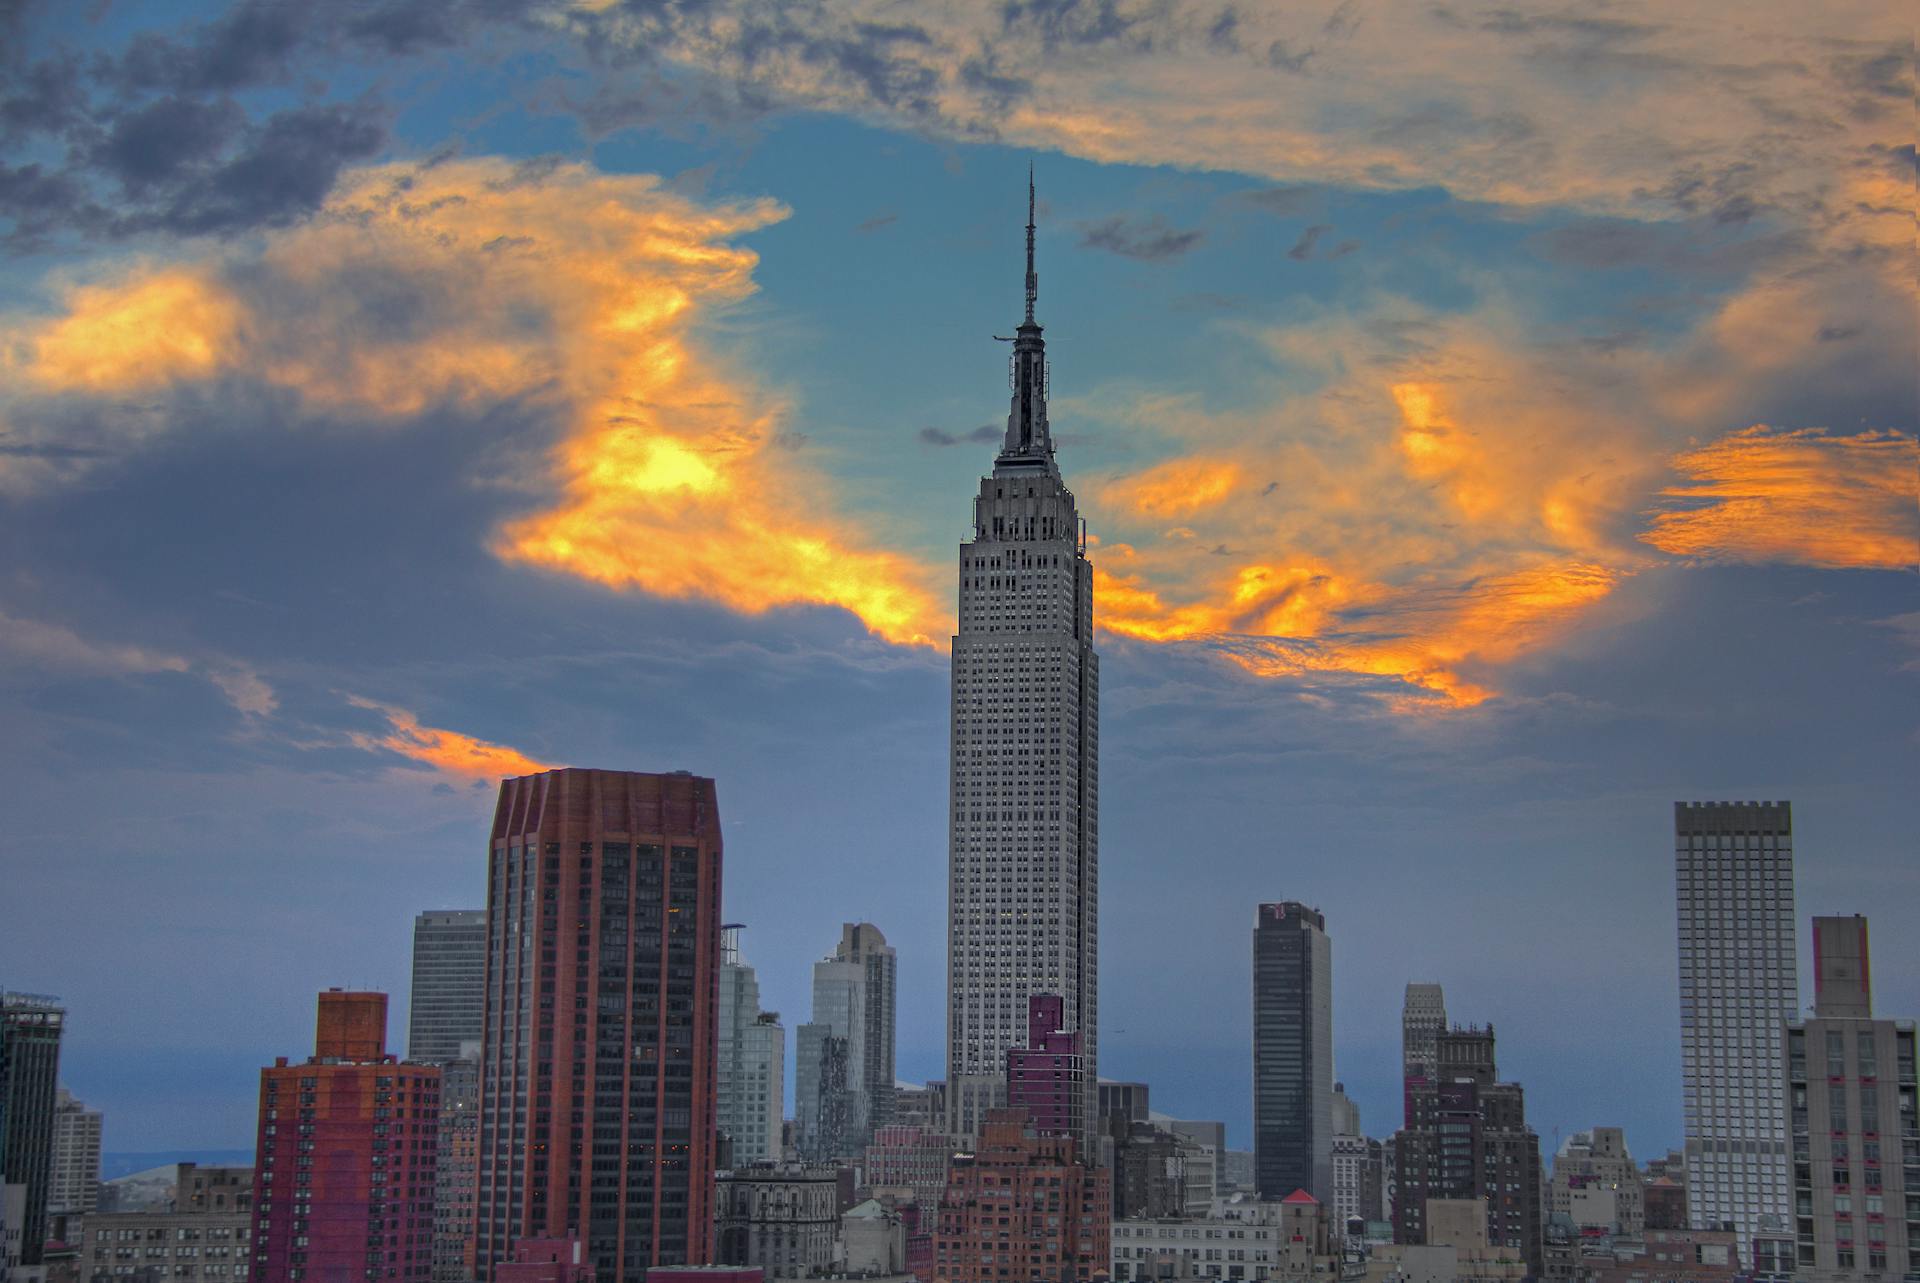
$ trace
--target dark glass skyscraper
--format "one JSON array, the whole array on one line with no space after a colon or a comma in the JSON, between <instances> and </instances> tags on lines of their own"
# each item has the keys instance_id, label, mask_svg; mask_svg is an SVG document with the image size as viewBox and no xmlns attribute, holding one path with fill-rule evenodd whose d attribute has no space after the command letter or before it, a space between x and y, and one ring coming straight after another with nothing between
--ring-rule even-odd
<instances>
[{"instance_id":1,"label":"dark glass skyscraper","mask_svg":"<svg viewBox=\"0 0 1920 1283\"><path fill-rule=\"evenodd\" d=\"M59 1052L65 1012L56 999L21 993L0 994L0 1181L25 1186L25 1212L21 1229L21 1264L38 1266L43 1258L58 1079Z\"/></svg>"},{"instance_id":2,"label":"dark glass skyscraper","mask_svg":"<svg viewBox=\"0 0 1920 1283\"><path fill-rule=\"evenodd\" d=\"M641 1283L650 1266L708 1263L712 1245L722 846L714 782L690 775L566 769L503 781L490 846L484 1057L482 1077L476 1264L478 1278L490 1281L519 1239L580 1237L599 1283Z\"/></svg>"},{"instance_id":3,"label":"dark glass skyscraper","mask_svg":"<svg viewBox=\"0 0 1920 1283\"><path fill-rule=\"evenodd\" d=\"M1254 1144L1256 1188L1261 1199L1279 1200L1302 1188L1323 1202L1332 1201L1332 1110L1331 953L1322 913L1295 902L1260 904L1253 939Z\"/></svg>"}]
</instances>

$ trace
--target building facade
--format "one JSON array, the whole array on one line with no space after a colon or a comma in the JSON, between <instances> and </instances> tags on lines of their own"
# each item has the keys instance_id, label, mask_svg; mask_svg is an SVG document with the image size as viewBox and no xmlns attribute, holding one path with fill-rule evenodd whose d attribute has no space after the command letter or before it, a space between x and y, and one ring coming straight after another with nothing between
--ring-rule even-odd
<instances>
[{"instance_id":1,"label":"building facade","mask_svg":"<svg viewBox=\"0 0 1920 1283\"><path fill-rule=\"evenodd\" d=\"M1413 1123L1396 1135L1395 1242L1400 1244L1440 1246L1428 1221L1429 1203L1477 1202L1484 1205L1484 1240L1492 1249L1518 1258L1537 1275L1543 1264L1542 1166L1537 1136L1525 1121L1524 1091L1518 1084L1497 1082L1493 1027L1456 1026L1436 1036L1435 1081L1415 1090Z\"/></svg>"},{"instance_id":2,"label":"building facade","mask_svg":"<svg viewBox=\"0 0 1920 1283\"><path fill-rule=\"evenodd\" d=\"M859 1142L855 1129L856 1099L850 1080L854 1056L848 1038L836 1035L831 1025L811 1022L796 1029L795 1116L800 1154L807 1162L830 1163L856 1152Z\"/></svg>"},{"instance_id":3,"label":"building facade","mask_svg":"<svg viewBox=\"0 0 1920 1283\"><path fill-rule=\"evenodd\" d=\"M1601 1127L1569 1135L1556 1153L1552 1168L1549 1213L1568 1217L1575 1227L1583 1231L1603 1231L1637 1237L1646 1227L1645 1198L1640 1170L1627 1148L1621 1128Z\"/></svg>"},{"instance_id":4,"label":"building facade","mask_svg":"<svg viewBox=\"0 0 1920 1283\"><path fill-rule=\"evenodd\" d=\"M801 1061L802 1065L818 1058L812 1051L819 1039L833 1038L837 1046L822 1055L845 1056L845 1066L821 1071L845 1095L844 1101L821 1101L822 1119L816 1138L826 1145L825 1137L832 1135L832 1144L815 1155L822 1160L848 1155L864 1144L870 1103L867 1074L868 1000L865 962L831 955L813 964L811 1026L817 1031L808 1038L809 1055ZM800 1101L796 1100L796 1118L804 1116Z\"/></svg>"},{"instance_id":5,"label":"building facade","mask_svg":"<svg viewBox=\"0 0 1920 1283\"><path fill-rule=\"evenodd\" d=\"M431 1276L440 1068L401 1063L385 1052L386 994L332 990L319 994L313 1057L296 1066L283 1057L261 1072L251 1233L252 1277L260 1283L331 1283L347 1279L397 1283L427 1283Z\"/></svg>"},{"instance_id":6,"label":"building facade","mask_svg":"<svg viewBox=\"0 0 1920 1283\"><path fill-rule=\"evenodd\" d=\"M185 1162L177 1166L175 1205L167 1210L119 1213L96 1213L84 1219L78 1274L88 1283L116 1283L121 1280L152 1280L173 1283L246 1283L250 1276L253 1168L204 1167Z\"/></svg>"},{"instance_id":7,"label":"building facade","mask_svg":"<svg viewBox=\"0 0 1920 1283\"><path fill-rule=\"evenodd\" d=\"M1798 1015L1791 804L1783 803L1675 803L1675 837L1684 1118L1689 1212L1695 1229L1721 1229L1730 1223L1740 1238L1742 1255L1761 1268L1755 1236L1776 1239L1787 1232L1791 1195L1785 1104L1778 1085L1783 1081L1781 1023Z\"/></svg>"},{"instance_id":8,"label":"building facade","mask_svg":"<svg viewBox=\"0 0 1920 1283\"><path fill-rule=\"evenodd\" d=\"M1448 1026L1443 990L1440 984L1412 982L1406 985L1403 1001L1402 1027L1403 1099L1403 1126L1410 1125L1412 1093L1416 1085L1426 1085L1432 1081L1437 1035Z\"/></svg>"},{"instance_id":9,"label":"building facade","mask_svg":"<svg viewBox=\"0 0 1920 1283\"><path fill-rule=\"evenodd\" d=\"M973 538L959 550L958 631L952 642L950 725L948 1131L958 1137L977 1137L987 1111L1003 1100L1005 1053L1024 1037L1028 997L1039 992L1063 996L1066 1027L1079 1034L1089 1092L1096 1078L1098 1042L1098 659L1093 646L1093 574L1076 505L1055 461L1047 411L1047 363L1042 328L1033 318L1036 292L1030 188L1025 320L1016 330L1012 358L1013 397L1001 450L973 505ZM1091 1098L1082 1117L1096 1116Z\"/></svg>"},{"instance_id":10,"label":"building facade","mask_svg":"<svg viewBox=\"0 0 1920 1283\"><path fill-rule=\"evenodd\" d=\"M1043 994L1030 997L1028 1031L1025 1045L1007 1052L1007 1098L1009 1107L1026 1111L1032 1126L1039 1135L1081 1137L1085 1135L1083 1112L1088 1100L1079 1034L1064 1031L1064 1002L1059 995Z\"/></svg>"},{"instance_id":11,"label":"building facade","mask_svg":"<svg viewBox=\"0 0 1920 1283\"><path fill-rule=\"evenodd\" d=\"M1042 1279L1064 1283L1089 1283L1109 1268L1111 1197L1106 1171L1079 1163L1073 1138L1037 1136L1018 1110L1000 1109L989 1112L975 1153L955 1155L934 1238L933 1283L998 1283Z\"/></svg>"},{"instance_id":12,"label":"building facade","mask_svg":"<svg viewBox=\"0 0 1920 1283\"><path fill-rule=\"evenodd\" d=\"M432 1277L435 1283L459 1283L473 1277L478 1183L479 1092L478 1043L467 1043L462 1057L443 1064L437 1137L433 1215Z\"/></svg>"},{"instance_id":13,"label":"building facade","mask_svg":"<svg viewBox=\"0 0 1920 1283\"><path fill-rule=\"evenodd\" d=\"M1279 1202L1218 1199L1203 1216L1161 1219L1115 1218L1111 1238L1111 1276L1115 1283L1197 1279L1247 1280L1251 1283L1304 1283L1340 1279L1340 1259L1333 1249L1333 1230L1320 1203L1302 1192Z\"/></svg>"},{"instance_id":14,"label":"building facade","mask_svg":"<svg viewBox=\"0 0 1920 1283\"><path fill-rule=\"evenodd\" d=\"M897 955L877 926L865 922L843 924L843 935L834 958L860 966L864 972L863 1010L865 1027L860 1047L864 1101L863 1129L868 1132L893 1121L897 991Z\"/></svg>"},{"instance_id":15,"label":"building facade","mask_svg":"<svg viewBox=\"0 0 1920 1283\"><path fill-rule=\"evenodd\" d=\"M719 1128L731 1143L731 1165L743 1166L779 1160L784 1117L785 1037L777 1012L762 1011L756 971L741 960L737 926L724 929L719 982L716 1091L716 1113Z\"/></svg>"},{"instance_id":16,"label":"building facade","mask_svg":"<svg viewBox=\"0 0 1920 1283\"><path fill-rule=\"evenodd\" d=\"M896 1124L877 1129L865 1152L865 1172L868 1190L877 1197L884 1193L895 1196L897 1202L903 1194L920 1207L930 1224L946 1187L953 1148L943 1130L932 1130L916 1126Z\"/></svg>"},{"instance_id":17,"label":"building facade","mask_svg":"<svg viewBox=\"0 0 1920 1283\"><path fill-rule=\"evenodd\" d=\"M1815 1000L1813 1018L1787 1024L1784 1045L1786 1064L1784 1102L1789 1115L1794 1177L1795 1277L1831 1283L1843 1280L1903 1279L1920 1273L1920 1113L1916 1113L1916 1032L1913 1022L1873 1018L1867 919L1857 917L1816 917L1813 921Z\"/></svg>"},{"instance_id":18,"label":"building facade","mask_svg":"<svg viewBox=\"0 0 1920 1283\"><path fill-rule=\"evenodd\" d=\"M84 1215L96 1209L100 1179L103 1118L99 1110L90 1109L63 1087L58 1089L52 1129L52 1149L48 1196L49 1215Z\"/></svg>"},{"instance_id":19,"label":"building facade","mask_svg":"<svg viewBox=\"0 0 1920 1283\"><path fill-rule=\"evenodd\" d=\"M463 1045L480 1043L483 1029L487 935L485 909L422 912L414 918L407 1055L414 1062L442 1064L463 1056Z\"/></svg>"},{"instance_id":20,"label":"building facade","mask_svg":"<svg viewBox=\"0 0 1920 1283\"><path fill-rule=\"evenodd\" d=\"M1301 1188L1324 1202L1332 1195L1333 1109L1331 948L1322 913L1296 902L1260 904L1253 936L1253 1064L1256 1183L1260 1197L1276 1201Z\"/></svg>"},{"instance_id":21,"label":"building facade","mask_svg":"<svg viewBox=\"0 0 1920 1283\"><path fill-rule=\"evenodd\" d=\"M1384 1149L1381 1141L1357 1134L1343 1133L1334 1136L1332 1160L1332 1197L1329 1207L1336 1226L1343 1235L1347 1222L1355 1218L1365 1221L1380 1221L1386 1218L1384 1199Z\"/></svg>"},{"instance_id":22,"label":"building facade","mask_svg":"<svg viewBox=\"0 0 1920 1283\"><path fill-rule=\"evenodd\" d=\"M20 1265L34 1268L43 1262L53 1157L53 1138L58 1097L59 1056L66 1012L56 998L8 991L0 996L0 1184L20 1185L18 1220L10 1218L9 1233L17 1236Z\"/></svg>"},{"instance_id":23,"label":"building facade","mask_svg":"<svg viewBox=\"0 0 1920 1283\"><path fill-rule=\"evenodd\" d=\"M719 1176L717 1224L718 1263L731 1266L758 1266L771 1278L798 1278L824 1272L834 1261L836 1235L839 1227L837 1173L832 1167L810 1167L793 1164L768 1164L732 1170Z\"/></svg>"},{"instance_id":24,"label":"building facade","mask_svg":"<svg viewBox=\"0 0 1920 1283\"><path fill-rule=\"evenodd\" d=\"M711 1255L722 855L721 826L713 780L691 775L564 769L503 781L490 842L486 1016L483 1052L476 1259L478 1278L488 1281L516 1239L582 1237L598 1283L640 1283L651 1266L707 1262Z\"/></svg>"}]
</instances>

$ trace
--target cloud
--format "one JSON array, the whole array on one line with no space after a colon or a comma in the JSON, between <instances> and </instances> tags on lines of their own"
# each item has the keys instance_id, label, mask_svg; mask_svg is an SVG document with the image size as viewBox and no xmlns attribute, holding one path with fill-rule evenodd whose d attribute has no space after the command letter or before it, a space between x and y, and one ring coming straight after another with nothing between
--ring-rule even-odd
<instances>
[{"instance_id":1,"label":"cloud","mask_svg":"<svg viewBox=\"0 0 1920 1283\"><path fill-rule=\"evenodd\" d=\"M1100 221L1081 225L1082 247L1098 249L1125 257L1146 261L1162 261L1176 258L1195 247L1204 237L1200 229L1183 230L1172 227L1162 216L1156 214L1142 220L1123 215L1114 215Z\"/></svg>"},{"instance_id":2,"label":"cloud","mask_svg":"<svg viewBox=\"0 0 1920 1283\"><path fill-rule=\"evenodd\" d=\"M417 54L463 40L482 25L522 23L539 4L497 0L481 5L418 6L405 2L301 6L269 0L238 0L217 17L168 34L140 31L118 52L75 53L44 14L20 16L7 82L14 92L0 88L0 143L34 158L18 168L0 164L0 239L29 248L76 237L120 238L154 232L194 235L287 224L316 210L344 167L376 156L387 145L387 112L374 92L356 101L328 101L324 79L303 75L319 57L345 53L366 62ZM239 105L247 91L271 86L293 102L258 119Z\"/></svg>"},{"instance_id":3,"label":"cloud","mask_svg":"<svg viewBox=\"0 0 1920 1283\"><path fill-rule=\"evenodd\" d=\"M278 708L278 698L272 686L250 669L237 666L215 668L208 675L235 709L251 717L268 717Z\"/></svg>"},{"instance_id":4,"label":"cloud","mask_svg":"<svg viewBox=\"0 0 1920 1283\"><path fill-rule=\"evenodd\" d=\"M927 425L919 429L916 436L923 444L946 447L968 444L1000 442L1004 435L1004 429L991 423L982 425L962 433L955 433Z\"/></svg>"},{"instance_id":5,"label":"cloud","mask_svg":"<svg viewBox=\"0 0 1920 1283\"><path fill-rule=\"evenodd\" d=\"M836 112L946 137L1056 150L1094 161L1207 169L1260 176L1281 184L1395 190L1438 185L1464 200L1640 217L1684 214L1729 225L1771 216L1813 229L1835 244L1894 245L1911 236L1904 205L1857 200L1854 169L1911 140L1897 103L1911 100L1910 33L1885 6L1857 0L1816 11L1783 6L1762 13L1728 0L1689 10L1685 23L1651 0L1623 0L1601 18L1571 17L1548 4L1515 4L1489 14L1407 3L1370 22L1295 6L1233 6L1231 23L1213 0L953 7L922 15L902 37L887 0L833 0L781 8L718 0L706 5L573 10L562 21L586 40L712 77L742 101Z\"/></svg>"},{"instance_id":6,"label":"cloud","mask_svg":"<svg viewBox=\"0 0 1920 1283\"><path fill-rule=\"evenodd\" d=\"M0 653L36 667L86 674L115 676L189 671L192 666L184 657L145 647L89 641L65 626L0 613Z\"/></svg>"},{"instance_id":7,"label":"cloud","mask_svg":"<svg viewBox=\"0 0 1920 1283\"><path fill-rule=\"evenodd\" d=\"M823 484L783 442L783 404L698 341L701 321L751 293L755 256L731 241L786 215L770 200L704 205L646 176L606 176L581 165L472 159L358 170L346 175L318 215L267 237L261 250L136 268L65 292L59 316L18 324L0 339L6 370L27 393L9 417L41 432L22 444L132 445L193 425L194 406L167 397L234 382L292 394L307 413L400 427L437 406L479 409L513 401L546 418L558 439L549 461L553 502L506 523L494 544L503 559L659 596L712 602L746 613L813 603L844 607L889 641L923 643L947 630L950 611L933 590L931 570L891 551L818 501ZM0 458L0 477L17 489L49 480L47 461ZM90 405L91 437L63 440L60 405ZM154 398L152 409L120 412L128 397Z\"/></svg>"},{"instance_id":8,"label":"cloud","mask_svg":"<svg viewBox=\"0 0 1920 1283\"><path fill-rule=\"evenodd\" d=\"M1155 518L1182 517L1219 503L1238 487L1242 479L1242 468L1235 461L1188 457L1170 461L1140 474L1110 483L1105 487L1105 497L1108 502L1140 515Z\"/></svg>"},{"instance_id":9,"label":"cloud","mask_svg":"<svg viewBox=\"0 0 1920 1283\"><path fill-rule=\"evenodd\" d=\"M1782 432L1756 425L1675 457L1672 466L1685 480L1662 491L1669 501L1640 538L1666 553L1708 559L1793 563L1829 568L1903 570L1920 565L1920 452L1913 437L1888 431L1832 437L1819 428Z\"/></svg>"},{"instance_id":10,"label":"cloud","mask_svg":"<svg viewBox=\"0 0 1920 1283\"><path fill-rule=\"evenodd\" d=\"M1315 246L1321 236L1332 229L1326 224L1315 224L1305 228L1296 242L1287 252L1287 257L1297 261L1303 261L1311 257Z\"/></svg>"},{"instance_id":11,"label":"cloud","mask_svg":"<svg viewBox=\"0 0 1920 1283\"><path fill-rule=\"evenodd\" d=\"M423 726L415 715L403 709L356 696L348 696L349 702L357 707L380 713L387 721L386 733L354 732L348 737L353 744L367 751L395 753L452 776L482 780L527 775L554 769L553 765L541 763L509 747L478 739L455 731Z\"/></svg>"}]
</instances>

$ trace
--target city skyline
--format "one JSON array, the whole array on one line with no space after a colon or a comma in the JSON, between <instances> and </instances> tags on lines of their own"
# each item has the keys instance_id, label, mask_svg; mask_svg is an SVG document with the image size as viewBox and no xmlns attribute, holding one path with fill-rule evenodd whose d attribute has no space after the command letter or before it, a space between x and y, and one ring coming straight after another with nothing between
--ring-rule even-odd
<instances>
[{"instance_id":1,"label":"city skyline","mask_svg":"<svg viewBox=\"0 0 1920 1283\"><path fill-rule=\"evenodd\" d=\"M876 72L845 87L814 63L773 69L677 28L640 69L594 52L646 37L621 14L529 4L525 21L457 15L432 32L289 13L279 44L212 4L157 24L130 8L26 7L0 19L15 70L85 64L71 96L10 112L2 163L47 179L1 198L0 700L11 817L0 855L0 983L64 1001L63 1082L103 1115L109 1153L245 1144L257 1065L307 1040L296 997L339 985L405 996L412 917L484 902L483 838L497 781L552 765L698 773L727 793L727 920L749 923L764 1005L799 1026L811 963L837 922L872 921L898 949L898 1076L944 1073L947 658L959 502L994 447L1028 164L1035 165L1061 446L1089 532L1103 701L1099 1071L1248 1143L1246 911L1280 897L1320 906L1339 934L1334 1067L1377 1132L1401 1112L1399 998L1417 980L1501 1031L1501 1076L1522 1081L1540 1139L1619 1124L1642 1157L1679 1146L1682 1131L1670 810L1677 799L1794 799L1798 950L1812 914L1867 912L1882 924L1879 1011L1920 1011L1920 985L1895 924L1917 918L1912 323L1898 152L1907 32L1778 12L1680 27L1634 5L1594 28L1528 5L1483 28L1433 11L1219 16L1180 4L1126 11L1120 33L1011 9L1004 29L951 15L891 44L827 4L831 56ZM1792 122L1765 142L1714 97L1736 82ZM964 83L938 64L960 49L989 51ZM1589 114L1647 142L1618 156ZM1504 930L1462 938L1496 904Z\"/></svg>"}]
</instances>

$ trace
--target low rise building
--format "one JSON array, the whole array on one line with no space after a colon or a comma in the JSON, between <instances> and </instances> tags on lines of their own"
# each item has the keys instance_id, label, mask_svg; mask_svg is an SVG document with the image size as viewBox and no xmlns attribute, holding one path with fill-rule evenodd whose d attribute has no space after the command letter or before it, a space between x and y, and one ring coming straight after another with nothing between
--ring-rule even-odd
<instances>
[{"instance_id":1,"label":"low rise building","mask_svg":"<svg viewBox=\"0 0 1920 1283\"><path fill-rule=\"evenodd\" d=\"M1365 1283L1514 1283L1528 1278L1531 1270L1524 1252L1512 1246L1489 1243L1487 1231L1487 1203L1479 1198L1427 1200L1418 1217L1425 1230L1424 1244L1386 1244L1374 1248L1366 1263Z\"/></svg>"},{"instance_id":2,"label":"low rise building","mask_svg":"<svg viewBox=\"0 0 1920 1283\"><path fill-rule=\"evenodd\" d=\"M787 1163L754 1165L722 1173L718 1179L716 1231L719 1264L762 1268L769 1279L800 1278L826 1271L834 1263L838 1227L838 1170Z\"/></svg>"},{"instance_id":3,"label":"low rise building","mask_svg":"<svg viewBox=\"0 0 1920 1283\"><path fill-rule=\"evenodd\" d=\"M117 1213L97 1212L84 1219L77 1263L79 1276L86 1283L112 1283L116 1280L164 1280L168 1283L245 1283L251 1272L251 1226L254 1169L242 1167L201 1167L192 1163L177 1164L172 1205L161 1209Z\"/></svg>"},{"instance_id":4,"label":"low rise building","mask_svg":"<svg viewBox=\"0 0 1920 1283\"><path fill-rule=\"evenodd\" d=\"M1217 1199L1204 1217L1115 1220L1111 1237L1111 1276L1115 1283L1137 1283L1142 1280L1241 1279L1253 1283L1309 1283L1340 1278L1341 1264L1328 1214L1320 1203L1303 1190L1277 1202L1262 1202L1249 1198Z\"/></svg>"},{"instance_id":5,"label":"low rise building","mask_svg":"<svg viewBox=\"0 0 1920 1283\"><path fill-rule=\"evenodd\" d=\"M898 1210L878 1200L867 1199L840 1215L840 1232L842 1255L840 1270L852 1276L892 1276L906 1271L908 1230L905 1221Z\"/></svg>"},{"instance_id":6,"label":"low rise building","mask_svg":"<svg viewBox=\"0 0 1920 1283\"><path fill-rule=\"evenodd\" d=\"M1567 1216L1581 1231L1600 1231L1637 1237L1646 1226L1643 1180L1638 1166L1627 1149L1621 1128L1600 1127L1570 1135L1561 1145L1553 1160L1549 1213Z\"/></svg>"},{"instance_id":7,"label":"low rise building","mask_svg":"<svg viewBox=\"0 0 1920 1283\"><path fill-rule=\"evenodd\" d=\"M495 1266L492 1283L594 1283L595 1272L584 1260L583 1247L577 1236L565 1238L525 1238L515 1243L511 1259Z\"/></svg>"}]
</instances>

